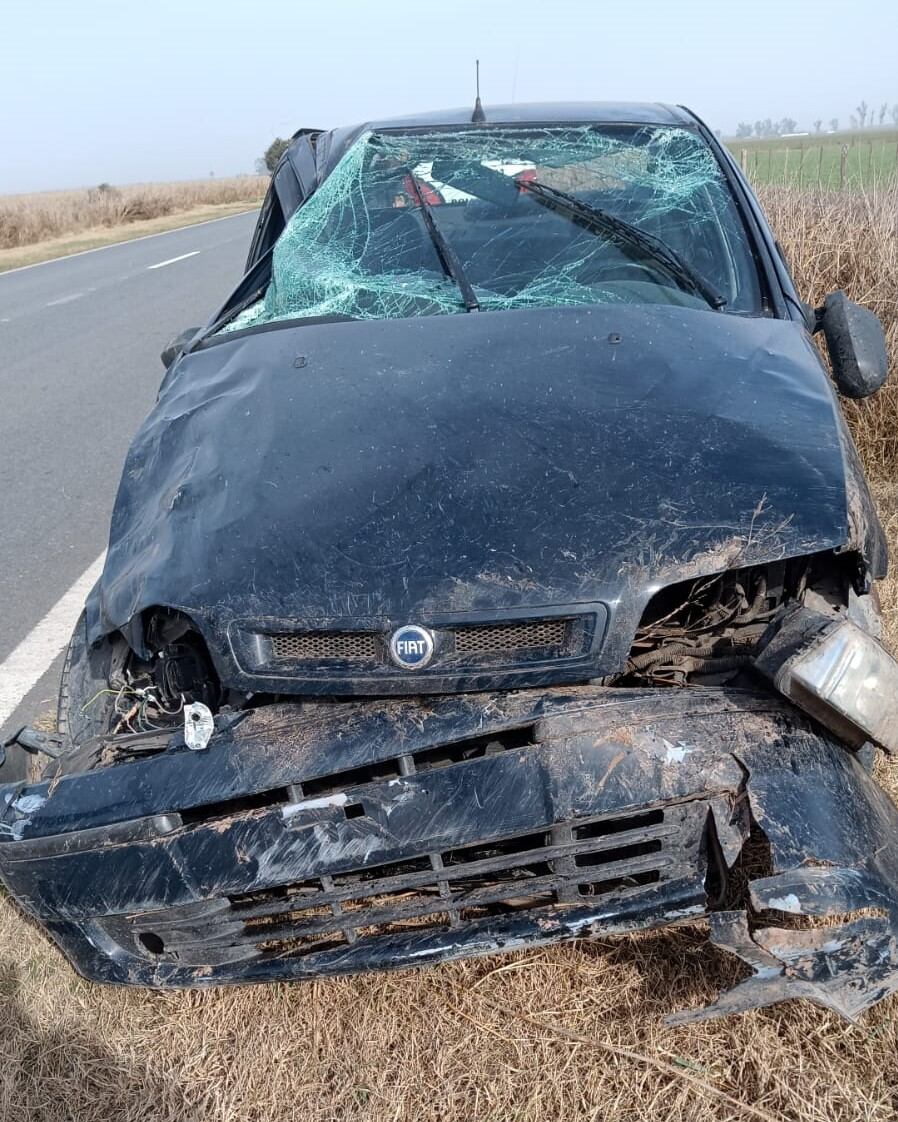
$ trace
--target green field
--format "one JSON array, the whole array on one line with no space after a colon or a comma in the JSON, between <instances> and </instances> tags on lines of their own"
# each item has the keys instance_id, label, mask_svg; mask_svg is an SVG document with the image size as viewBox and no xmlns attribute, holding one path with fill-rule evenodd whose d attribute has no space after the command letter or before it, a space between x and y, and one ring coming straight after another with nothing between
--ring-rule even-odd
<instances>
[{"instance_id":1,"label":"green field","mask_svg":"<svg viewBox=\"0 0 898 1122\"><path fill-rule=\"evenodd\" d=\"M752 182L759 185L776 184L850 189L867 188L898 179L898 129L867 129L827 134L812 134L805 136L762 138L728 138L725 142Z\"/></svg>"}]
</instances>

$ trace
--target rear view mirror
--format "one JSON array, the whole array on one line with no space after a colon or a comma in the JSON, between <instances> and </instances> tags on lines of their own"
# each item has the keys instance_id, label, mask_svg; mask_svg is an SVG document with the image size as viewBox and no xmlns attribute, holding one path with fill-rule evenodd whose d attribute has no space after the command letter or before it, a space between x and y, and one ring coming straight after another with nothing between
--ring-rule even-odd
<instances>
[{"instance_id":1,"label":"rear view mirror","mask_svg":"<svg viewBox=\"0 0 898 1122\"><path fill-rule=\"evenodd\" d=\"M818 310L818 324L823 330L837 388L845 397L864 398L878 390L887 378L888 366L884 334L879 320L872 312L849 300L841 290L827 295L822 308Z\"/></svg>"},{"instance_id":2,"label":"rear view mirror","mask_svg":"<svg viewBox=\"0 0 898 1122\"><path fill-rule=\"evenodd\" d=\"M168 369L187 348L193 339L201 329L196 327L186 329L173 338L163 350L160 357L164 367Z\"/></svg>"}]
</instances>

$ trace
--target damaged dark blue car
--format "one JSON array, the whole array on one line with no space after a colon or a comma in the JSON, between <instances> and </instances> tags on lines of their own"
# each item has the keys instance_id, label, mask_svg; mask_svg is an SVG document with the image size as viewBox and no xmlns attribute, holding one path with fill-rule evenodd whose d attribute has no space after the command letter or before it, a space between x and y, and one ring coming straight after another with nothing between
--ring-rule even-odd
<instances>
[{"instance_id":1,"label":"damaged dark blue car","mask_svg":"<svg viewBox=\"0 0 898 1122\"><path fill-rule=\"evenodd\" d=\"M522 105L452 112L296 135L271 179L243 279L219 314L169 345L159 399L131 445L114 510L106 567L72 639L62 681L57 736L22 731L14 748L39 753L40 773L0 788L0 876L86 978L115 983L173 987L297 979L420 965L571 939L703 920L713 941L747 963L746 979L686 1020L803 996L851 1018L898 987L898 812L870 774L874 751L898 749L898 665L880 644L876 582L886 574L885 541L836 398L872 394L887 376L883 335L873 315L834 292L815 310L802 302L756 201L727 151L689 110L653 105ZM811 336L825 336L832 380Z\"/></svg>"}]
</instances>

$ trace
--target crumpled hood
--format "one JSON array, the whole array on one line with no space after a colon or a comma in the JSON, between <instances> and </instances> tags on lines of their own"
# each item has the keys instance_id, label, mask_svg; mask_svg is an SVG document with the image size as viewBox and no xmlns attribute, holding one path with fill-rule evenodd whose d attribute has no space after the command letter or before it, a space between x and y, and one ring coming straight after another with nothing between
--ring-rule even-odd
<instances>
[{"instance_id":1,"label":"crumpled hood","mask_svg":"<svg viewBox=\"0 0 898 1122\"><path fill-rule=\"evenodd\" d=\"M152 604L180 607L208 631L238 618L308 621L377 620L388 626L426 614L604 601L631 626L656 588L690 575L841 546L850 539L847 488L860 489L835 397L807 335L794 323L667 306L603 306L284 326L221 337L176 363L130 449L114 511L106 568L88 609L93 636L112 630Z\"/></svg>"}]
</instances>

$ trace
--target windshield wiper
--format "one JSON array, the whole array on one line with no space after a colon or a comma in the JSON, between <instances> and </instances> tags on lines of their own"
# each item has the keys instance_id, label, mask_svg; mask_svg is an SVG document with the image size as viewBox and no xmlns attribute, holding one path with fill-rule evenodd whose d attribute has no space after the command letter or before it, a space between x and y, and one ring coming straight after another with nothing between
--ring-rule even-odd
<instances>
[{"instance_id":1,"label":"windshield wiper","mask_svg":"<svg viewBox=\"0 0 898 1122\"><path fill-rule=\"evenodd\" d=\"M726 306L726 300L712 290L702 278L660 239L617 217L604 210L586 203L572 195L534 180L517 180L518 189L534 196L536 201L564 215L588 230L605 232L615 241L642 251L645 255L661 264L682 286L700 296L716 311Z\"/></svg>"},{"instance_id":2,"label":"windshield wiper","mask_svg":"<svg viewBox=\"0 0 898 1122\"><path fill-rule=\"evenodd\" d=\"M431 209L418 185L413 173L408 171L408 182L420 207L426 229L446 274L454 281L460 292L467 312L480 312L480 305L478 299L458 257L436 225Z\"/></svg>"}]
</instances>

